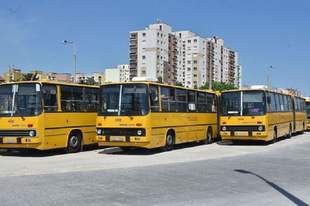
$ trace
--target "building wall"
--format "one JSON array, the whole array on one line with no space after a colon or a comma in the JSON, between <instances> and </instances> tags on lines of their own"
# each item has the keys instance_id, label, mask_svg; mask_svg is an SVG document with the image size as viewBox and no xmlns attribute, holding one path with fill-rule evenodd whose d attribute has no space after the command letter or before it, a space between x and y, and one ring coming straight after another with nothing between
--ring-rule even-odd
<instances>
[{"instance_id":1,"label":"building wall","mask_svg":"<svg viewBox=\"0 0 310 206\"><path fill-rule=\"evenodd\" d=\"M118 65L118 69L120 70L120 81L123 82L129 82L130 80L130 68L128 64L121 64L123 65Z\"/></svg>"},{"instance_id":2,"label":"building wall","mask_svg":"<svg viewBox=\"0 0 310 206\"><path fill-rule=\"evenodd\" d=\"M55 75L56 79L56 81L63 82L69 82L67 83L72 82L71 75L72 74L66 73L60 73Z\"/></svg>"},{"instance_id":3,"label":"building wall","mask_svg":"<svg viewBox=\"0 0 310 206\"><path fill-rule=\"evenodd\" d=\"M120 70L117 68L107 68L109 69L105 69L105 83L116 82L120 82Z\"/></svg>"},{"instance_id":4,"label":"building wall","mask_svg":"<svg viewBox=\"0 0 310 206\"><path fill-rule=\"evenodd\" d=\"M171 38L169 34L171 33L171 26L161 23L156 24L150 24L149 27L144 30L132 32L130 32L130 80L135 76L143 77L147 76L154 77L162 77L165 83L174 83L176 79L174 71L175 70L174 65L171 61L175 60L171 60L172 56L169 52L170 52L169 47ZM174 42L174 38L172 41Z\"/></svg>"}]
</instances>

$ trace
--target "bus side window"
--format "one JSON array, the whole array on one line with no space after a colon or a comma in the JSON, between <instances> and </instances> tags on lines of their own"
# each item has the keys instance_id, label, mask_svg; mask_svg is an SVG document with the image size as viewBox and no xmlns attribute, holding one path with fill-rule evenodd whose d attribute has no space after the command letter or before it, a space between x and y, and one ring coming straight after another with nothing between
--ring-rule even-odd
<instances>
[{"instance_id":1,"label":"bus side window","mask_svg":"<svg viewBox=\"0 0 310 206\"><path fill-rule=\"evenodd\" d=\"M44 84L43 86L43 90L44 106L44 110L47 111L56 111L58 110L57 97L57 92L56 85L52 85Z\"/></svg>"},{"instance_id":2,"label":"bus side window","mask_svg":"<svg viewBox=\"0 0 310 206\"><path fill-rule=\"evenodd\" d=\"M150 97L151 111L159 111L159 104L158 91L158 87L156 86L151 85L150 88Z\"/></svg>"}]
</instances>

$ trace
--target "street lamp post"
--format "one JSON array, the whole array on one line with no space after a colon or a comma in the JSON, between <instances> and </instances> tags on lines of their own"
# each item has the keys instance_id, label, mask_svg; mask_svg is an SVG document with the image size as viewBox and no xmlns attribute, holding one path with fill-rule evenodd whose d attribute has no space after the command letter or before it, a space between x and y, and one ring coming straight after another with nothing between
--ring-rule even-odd
<instances>
[{"instance_id":1,"label":"street lamp post","mask_svg":"<svg viewBox=\"0 0 310 206\"><path fill-rule=\"evenodd\" d=\"M267 83L268 89L270 89L270 77L269 72L271 71L268 70ZM272 66L268 67L271 69L274 67Z\"/></svg>"},{"instance_id":2,"label":"street lamp post","mask_svg":"<svg viewBox=\"0 0 310 206\"><path fill-rule=\"evenodd\" d=\"M76 42L72 41L63 40L62 42L63 44L72 43L74 48L74 78L73 83L76 83L76 54L75 43Z\"/></svg>"}]
</instances>

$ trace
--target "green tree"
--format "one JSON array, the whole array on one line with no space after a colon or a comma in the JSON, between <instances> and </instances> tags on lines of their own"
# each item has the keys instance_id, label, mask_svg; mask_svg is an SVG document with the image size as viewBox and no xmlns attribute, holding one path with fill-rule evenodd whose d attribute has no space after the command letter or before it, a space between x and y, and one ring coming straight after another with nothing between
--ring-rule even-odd
<instances>
[{"instance_id":1,"label":"green tree","mask_svg":"<svg viewBox=\"0 0 310 206\"><path fill-rule=\"evenodd\" d=\"M212 85L212 90L215 91L220 91L220 92L222 91L236 89L232 84L221 82L213 82ZM199 89L209 89L209 83L204 84L206 85L200 87Z\"/></svg>"},{"instance_id":2,"label":"green tree","mask_svg":"<svg viewBox=\"0 0 310 206\"><path fill-rule=\"evenodd\" d=\"M180 82L176 81L175 84L175 86L179 86L183 87L183 84Z\"/></svg>"},{"instance_id":3,"label":"green tree","mask_svg":"<svg viewBox=\"0 0 310 206\"><path fill-rule=\"evenodd\" d=\"M163 79L160 75L158 78L157 76L157 83L163 83Z\"/></svg>"},{"instance_id":4,"label":"green tree","mask_svg":"<svg viewBox=\"0 0 310 206\"><path fill-rule=\"evenodd\" d=\"M87 77L84 83L84 84L91 85L98 85L98 84L94 79L94 77Z\"/></svg>"}]
</instances>

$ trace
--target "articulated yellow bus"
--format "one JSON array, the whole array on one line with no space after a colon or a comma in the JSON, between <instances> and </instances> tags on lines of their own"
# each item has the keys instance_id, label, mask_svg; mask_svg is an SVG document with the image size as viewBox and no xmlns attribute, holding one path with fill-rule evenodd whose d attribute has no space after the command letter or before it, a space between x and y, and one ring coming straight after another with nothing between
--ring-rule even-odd
<instances>
[{"instance_id":1,"label":"articulated yellow bus","mask_svg":"<svg viewBox=\"0 0 310 206\"><path fill-rule=\"evenodd\" d=\"M139 82L140 81L122 83L112 83L101 85L100 96L100 107L97 119L97 139L99 146L118 146L125 150L132 147L155 148L160 148L164 151L172 150L174 145L182 143L200 141L206 143L210 143L217 137L218 131L217 97L216 93L168 85L145 81Z\"/></svg>"},{"instance_id":2,"label":"articulated yellow bus","mask_svg":"<svg viewBox=\"0 0 310 206\"><path fill-rule=\"evenodd\" d=\"M308 97L306 100L306 104L307 118L308 119L307 124L307 130L310 130L310 100Z\"/></svg>"},{"instance_id":3,"label":"articulated yellow bus","mask_svg":"<svg viewBox=\"0 0 310 206\"><path fill-rule=\"evenodd\" d=\"M291 137L292 133L303 132L306 124L306 120L305 99L288 94L281 93L264 89L246 89L244 90L237 90L225 91L221 93L221 101L220 134L222 139L237 140L262 140L267 142L270 141L275 142L278 137L285 136Z\"/></svg>"},{"instance_id":4,"label":"articulated yellow bus","mask_svg":"<svg viewBox=\"0 0 310 206\"><path fill-rule=\"evenodd\" d=\"M96 118L98 109L99 97L99 86L92 86L77 84L54 82L47 80L39 81L25 81L0 84L0 148L12 148L16 149L23 148L31 148L41 150L60 148L65 148L67 152L77 152L82 150L83 145L92 144L96 144L95 132L96 130Z\"/></svg>"}]
</instances>

